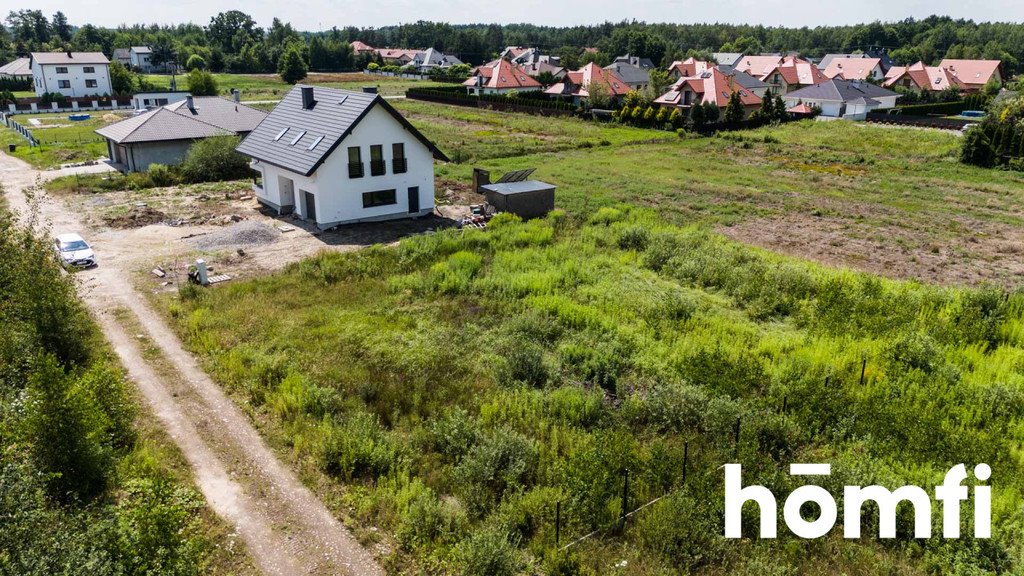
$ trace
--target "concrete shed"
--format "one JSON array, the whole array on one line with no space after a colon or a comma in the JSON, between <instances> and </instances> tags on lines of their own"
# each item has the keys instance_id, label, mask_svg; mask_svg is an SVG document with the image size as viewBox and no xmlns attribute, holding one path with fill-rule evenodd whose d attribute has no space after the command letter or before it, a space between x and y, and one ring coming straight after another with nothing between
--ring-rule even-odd
<instances>
[{"instance_id":1,"label":"concrete shed","mask_svg":"<svg viewBox=\"0 0 1024 576\"><path fill-rule=\"evenodd\" d=\"M523 218L542 217L555 208L555 186L541 181L527 180L528 181L487 184L480 187L488 203L501 212L510 212Z\"/></svg>"}]
</instances>

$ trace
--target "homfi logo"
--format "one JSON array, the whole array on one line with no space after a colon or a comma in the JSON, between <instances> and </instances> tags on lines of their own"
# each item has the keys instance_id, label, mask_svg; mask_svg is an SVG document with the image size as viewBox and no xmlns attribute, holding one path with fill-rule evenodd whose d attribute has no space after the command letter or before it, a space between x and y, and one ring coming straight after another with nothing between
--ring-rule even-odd
<instances>
[{"instance_id":1,"label":"homfi logo","mask_svg":"<svg viewBox=\"0 0 1024 576\"><path fill-rule=\"evenodd\" d=\"M914 538L931 538L931 499L925 489L910 485L890 490L882 486L845 486L843 492L843 530L845 539L861 538L861 514L863 505L868 501L876 503L879 513L879 538L896 538L896 509L904 500L912 505L914 513ZM750 500L758 506L760 514L760 538L777 538L777 500L770 490L761 485L742 486L741 464L725 464L725 538L741 538L742 510L744 504ZM783 514L785 524L793 534L806 539L818 538L830 533L837 519L838 513L836 499L820 485L804 485L794 490L785 500ZM935 487L935 500L942 502L942 534L944 538L960 538L961 502L969 499L969 488L963 484L968 475L964 464L958 464L948 471L942 484ZM991 538L991 487L984 485L973 486L974 534L975 538ZM831 464L790 464L790 476L828 476L831 472ZM991 477L991 468L982 462L973 468L973 476L982 483ZM818 505L819 514L815 520L806 520L801 513L801 507L809 502Z\"/></svg>"}]
</instances>

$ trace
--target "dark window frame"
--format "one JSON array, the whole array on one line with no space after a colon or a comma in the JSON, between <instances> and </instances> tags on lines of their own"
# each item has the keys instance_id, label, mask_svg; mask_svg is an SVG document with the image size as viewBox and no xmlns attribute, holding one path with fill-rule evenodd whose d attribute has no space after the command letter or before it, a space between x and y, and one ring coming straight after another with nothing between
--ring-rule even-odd
<instances>
[{"instance_id":1,"label":"dark window frame","mask_svg":"<svg viewBox=\"0 0 1024 576\"><path fill-rule=\"evenodd\" d=\"M383 157L383 145L370 145L370 158L371 176L382 176L386 174L386 164Z\"/></svg>"},{"instance_id":2,"label":"dark window frame","mask_svg":"<svg viewBox=\"0 0 1024 576\"><path fill-rule=\"evenodd\" d=\"M59 74L69 74L68 67L64 66L59 66L57 67L56 68L56 73Z\"/></svg>"},{"instance_id":3,"label":"dark window frame","mask_svg":"<svg viewBox=\"0 0 1024 576\"><path fill-rule=\"evenodd\" d=\"M397 189L382 190L366 192L362 193L362 200L364 209L397 204Z\"/></svg>"},{"instance_id":4,"label":"dark window frame","mask_svg":"<svg viewBox=\"0 0 1024 576\"><path fill-rule=\"evenodd\" d=\"M87 67L83 67L83 73L95 73L95 67L91 66L85 66Z\"/></svg>"},{"instance_id":5,"label":"dark window frame","mask_svg":"<svg viewBox=\"0 0 1024 576\"><path fill-rule=\"evenodd\" d=\"M392 173L397 174L406 173L408 170L408 164L404 149L404 143L392 143Z\"/></svg>"},{"instance_id":6,"label":"dark window frame","mask_svg":"<svg viewBox=\"0 0 1024 576\"><path fill-rule=\"evenodd\" d=\"M98 81L94 79L86 79L85 82L85 87L90 88L97 88L98 86Z\"/></svg>"},{"instance_id":7,"label":"dark window frame","mask_svg":"<svg viewBox=\"0 0 1024 576\"><path fill-rule=\"evenodd\" d=\"M348 147L348 160L349 178L362 178L364 175L363 163L361 159L361 148L357 146ZM353 151L355 151L355 160L353 160Z\"/></svg>"},{"instance_id":8,"label":"dark window frame","mask_svg":"<svg viewBox=\"0 0 1024 576\"><path fill-rule=\"evenodd\" d=\"M71 84L69 80L58 80L58 89L69 89L71 88Z\"/></svg>"}]
</instances>

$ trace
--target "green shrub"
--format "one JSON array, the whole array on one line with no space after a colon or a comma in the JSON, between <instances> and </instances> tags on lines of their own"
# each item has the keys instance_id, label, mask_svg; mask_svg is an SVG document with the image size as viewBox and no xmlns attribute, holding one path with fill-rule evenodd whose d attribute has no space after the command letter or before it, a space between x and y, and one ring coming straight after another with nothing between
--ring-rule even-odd
<instances>
[{"instance_id":1,"label":"green shrub","mask_svg":"<svg viewBox=\"0 0 1024 576\"><path fill-rule=\"evenodd\" d=\"M521 552L517 548L516 544L511 542L508 535L495 528L485 528L475 532L466 540L459 544L457 551L457 555L461 569L460 573L464 576L517 576L525 567L525 562Z\"/></svg>"},{"instance_id":2,"label":"green shrub","mask_svg":"<svg viewBox=\"0 0 1024 576\"><path fill-rule=\"evenodd\" d=\"M619 209L608 207L602 207L589 218L589 223L593 225L599 225L610 226L612 223L620 221L625 217L625 214Z\"/></svg>"},{"instance_id":3,"label":"green shrub","mask_svg":"<svg viewBox=\"0 0 1024 576\"><path fill-rule=\"evenodd\" d=\"M172 172L168 166L161 164L151 164L148 169L147 172L153 186L162 187L170 186L178 182L176 175Z\"/></svg>"},{"instance_id":4,"label":"green shrub","mask_svg":"<svg viewBox=\"0 0 1024 576\"><path fill-rule=\"evenodd\" d=\"M508 385L521 383L537 387L544 386L548 380L548 370L545 364L543 349L538 345L528 341L520 341L511 345L505 356L505 367L502 380Z\"/></svg>"},{"instance_id":5,"label":"green shrub","mask_svg":"<svg viewBox=\"0 0 1024 576\"><path fill-rule=\"evenodd\" d=\"M202 560L207 546L203 538L203 529L198 512L204 507L201 497L191 489L178 486L169 481L161 479L143 479L130 482L124 487L124 496L118 505L117 514L119 552L127 565L126 573L139 574L196 575L201 574Z\"/></svg>"},{"instance_id":6,"label":"green shrub","mask_svg":"<svg viewBox=\"0 0 1024 576\"><path fill-rule=\"evenodd\" d=\"M522 491L532 485L536 471L538 454L536 448L530 440L519 433L509 429L501 429L490 434L480 443L472 447L455 470L458 489L471 517L480 518L502 500L506 494Z\"/></svg>"},{"instance_id":7,"label":"green shrub","mask_svg":"<svg viewBox=\"0 0 1024 576\"><path fill-rule=\"evenodd\" d=\"M184 180L188 182L201 182L231 180L246 178L252 174L246 158L235 150L239 143L239 137L226 135L206 138L193 144L181 166L181 173Z\"/></svg>"},{"instance_id":8,"label":"green shrub","mask_svg":"<svg viewBox=\"0 0 1024 576\"><path fill-rule=\"evenodd\" d=\"M642 251L646 249L650 241L650 233L647 228L641 225L631 225L622 229L618 237L618 245L620 249Z\"/></svg>"},{"instance_id":9,"label":"green shrub","mask_svg":"<svg viewBox=\"0 0 1024 576\"><path fill-rule=\"evenodd\" d=\"M318 448L318 456L322 468L328 472L341 475L345 480L360 479L375 479L403 466L406 459L401 447L381 425L376 417L368 413L359 411L341 421L326 418L321 424L321 442Z\"/></svg>"},{"instance_id":10,"label":"green shrub","mask_svg":"<svg viewBox=\"0 0 1024 576\"><path fill-rule=\"evenodd\" d=\"M477 421L473 418L463 409L458 407L448 409L438 418L433 421L429 429L429 445L432 450L443 455L451 462L457 462L475 445L480 441L481 433Z\"/></svg>"},{"instance_id":11,"label":"green shrub","mask_svg":"<svg viewBox=\"0 0 1024 576\"><path fill-rule=\"evenodd\" d=\"M217 82L213 75L201 69L193 69L187 76L187 82L188 90L192 96L216 96L218 92Z\"/></svg>"},{"instance_id":12,"label":"green shrub","mask_svg":"<svg viewBox=\"0 0 1024 576\"><path fill-rule=\"evenodd\" d=\"M432 545L437 543L454 544L464 535L468 525L465 515L453 502L439 499L429 488L422 487L411 500L401 515L401 522L396 532L396 537L401 544L407 548L414 548Z\"/></svg>"}]
</instances>

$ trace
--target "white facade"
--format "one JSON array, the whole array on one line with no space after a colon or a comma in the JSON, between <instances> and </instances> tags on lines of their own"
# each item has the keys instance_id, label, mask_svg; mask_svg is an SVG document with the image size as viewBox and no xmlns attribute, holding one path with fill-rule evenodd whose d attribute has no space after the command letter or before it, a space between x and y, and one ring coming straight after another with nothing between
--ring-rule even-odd
<instances>
[{"instance_id":1,"label":"white facade","mask_svg":"<svg viewBox=\"0 0 1024 576\"><path fill-rule=\"evenodd\" d=\"M132 106L137 110L145 110L174 103L180 101L185 100L189 92L177 91L167 91L165 92L154 92L136 93L132 99Z\"/></svg>"},{"instance_id":2,"label":"white facade","mask_svg":"<svg viewBox=\"0 0 1024 576\"><path fill-rule=\"evenodd\" d=\"M258 201L284 214L293 212L325 229L340 224L421 216L431 213L434 207L434 175L432 151L383 108L375 105L310 177L257 160L250 165L262 175L262 186L253 185ZM374 144L383 147L384 175L372 176L371 148ZM352 146L359 148L363 175L354 179L349 172L349 150ZM396 142L403 145L407 168L404 173L395 173L393 146ZM392 190L394 202L378 205L366 205L378 200L390 200Z\"/></svg>"},{"instance_id":3,"label":"white facade","mask_svg":"<svg viewBox=\"0 0 1024 576\"><path fill-rule=\"evenodd\" d=\"M129 52L130 64L131 68L137 68L145 72L151 72L154 68L150 61L151 53L148 48L136 47L132 47Z\"/></svg>"},{"instance_id":4,"label":"white facade","mask_svg":"<svg viewBox=\"0 0 1024 576\"><path fill-rule=\"evenodd\" d=\"M70 97L78 97L92 95L111 95L112 91L109 74L109 65L105 63L81 64L70 63L52 64L41 64L33 59L31 66L36 96L41 96L45 93L58 93Z\"/></svg>"}]
</instances>

